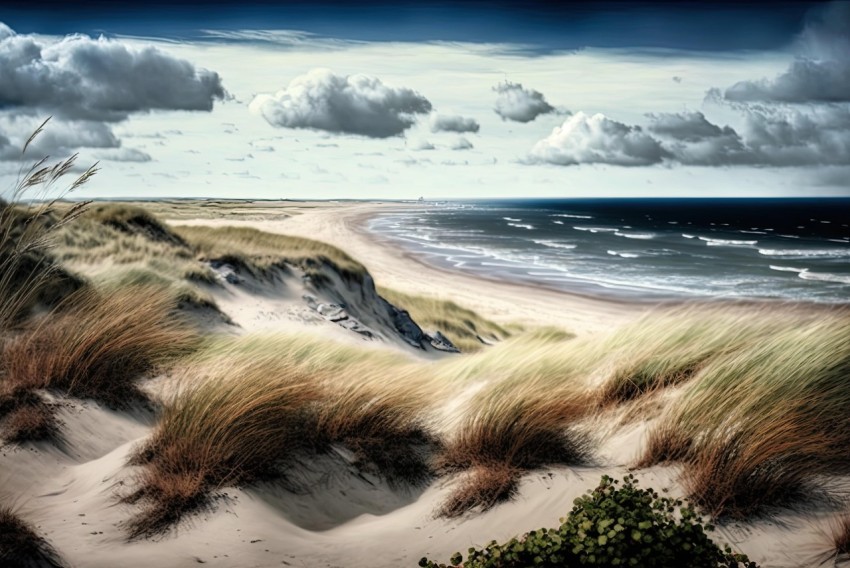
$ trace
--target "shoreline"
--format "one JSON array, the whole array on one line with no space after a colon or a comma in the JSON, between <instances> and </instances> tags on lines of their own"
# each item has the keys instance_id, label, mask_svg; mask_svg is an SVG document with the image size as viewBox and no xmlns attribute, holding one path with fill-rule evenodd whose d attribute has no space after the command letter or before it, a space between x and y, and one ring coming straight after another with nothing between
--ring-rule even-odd
<instances>
[{"instance_id":1,"label":"shoreline","mask_svg":"<svg viewBox=\"0 0 850 568\"><path fill-rule=\"evenodd\" d=\"M366 228L366 222L380 212L410 208L396 203L365 203L323 204L305 203L300 206L279 208L281 219L166 219L176 225L231 225L251 227L270 232L303 237L325 242L341 249L364 265L378 285L410 294L437 297L455 302L501 324L552 325L579 334L601 332L627 322L657 307L678 305L682 303L671 299L666 301L603 298L531 283L519 283L437 266L402 248Z\"/></svg>"},{"instance_id":2,"label":"shoreline","mask_svg":"<svg viewBox=\"0 0 850 568\"><path fill-rule=\"evenodd\" d=\"M700 297L671 299L667 298L638 297L618 298L566 290L541 283L512 281L434 264L366 227L369 219L388 211L410 210L413 205L390 202L301 202L255 209L261 216L249 218L196 218L163 216L168 222L176 225L245 226L269 232L304 237L334 245L365 265L378 285L406 293L450 300L500 324L552 325L577 334L596 333L621 325L655 309L688 306L732 305L744 308L773 306L791 310L818 311L844 310L847 305L764 298L739 299Z\"/></svg>"}]
</instances>

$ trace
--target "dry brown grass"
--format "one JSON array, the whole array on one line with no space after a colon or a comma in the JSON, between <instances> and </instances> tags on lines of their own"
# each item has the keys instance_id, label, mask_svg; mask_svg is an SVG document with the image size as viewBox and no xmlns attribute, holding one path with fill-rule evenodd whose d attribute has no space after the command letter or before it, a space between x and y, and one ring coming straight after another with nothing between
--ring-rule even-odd
<instances>
[{"instance_id":1,"label":"dry brown grass","mask_svg":"<svg viewBox=\"0 0 850 568\"><path fill-rule=\"evenodd\" d=\"M267 478L286 477L288 469L302 457L328 451L333 444L342 444L354 452L357 464L399 484L416 483L427 477L427 452L432 439L417 417L423 406L418 390L402 385L380 387L369 378L384 376L375 369L398 368L391 353L358 349L307 338L247 338L226 345L214 341L179 372L185 388L168 404L153 435L137 453L134 462L145 466L136 490L127 500L143 504L143 509L127 526L133 537L158 533L193 511L208 504L211 492L226 486L239 486ZM369 359L376 367L369 368L361 362Z\"/></svg>"},{"instance_id":2,"label":"dry brown grass","mask_svg":"<svg viewBox=\"0 0 850 568\"><path fill-rule=\"evenodd\" d=\"M845 556L850 555L850 514L843 514L835 523L832 532L832 540L835 554Z\"/></svg>"},{"instance_id":3,"label":"dry brown grass","mask_svg":"<svg viewBox=\"0 0 850 568\"><path fill-rule=\"evenodd\" d=\"M89 290L76 293L65 301L61 311L52 313L4 346L1 368L0 394L8 396L19 390L55 389L74 397L93 398L117 407L124 407L129 402L143 398L136 386L136 380L156 367L190 351L197 343L196 332L175 315L175 299L171 294L155 288L133 287L106 295Z\"/></svg>"},{"instance_id":4,"label":"dry brown grass","mask_svg":"<svg viewBox=\"0 0 850 568\"><path fill-rule=\"evenodd\" d=\"M478 466L468 470L462 475L451 495L444 501L436 513L442 517L455 518L475 509L485 511L513 498L517 492L518 482L524 471L507 465L497 463L484 466Z\"/></svg>"},{"instance_id":5,"label":"dry brown grass","mask_svg":"<svg viewBox=\"0 0 850 568\"><path fill-rule=\"evenodd\" d=\"M528 378L521 381L509 380L485 390L473 400L455 432L446 442L444 450L436 457L436 468L443 473L472 471L458 486L440 512L457 516L473 508L486 509L513 495L517 483L523 473L546 466L557 465L574 465L586 462L590 457L591 442L586 435L570 429L592 409L591 398L579 385L566 384L546 392L543 388L545 380Z\"/></svg>"},{"instance_id":6,"label":"dry brown grass","mask_svg":"<svg viewBox=\"0 0 850 568\"><path fill-rule=\"evenodd\" d=\"M749 347L717 358L701 372L651 435L641 466L668 460L680 461L684 464L683 481L692 499L711 515L742 518L776 506L785 505L806 494L812 481L819 476L850 473L850 461L846 449L850 443L850 420L846 411L850 397L850 314L840 310L803 318L787 317L785 328Z\"/></svg>"},{"instance_id":7,"label":"dry brown grass","mask_svg":"<svg viewBox=\"0 0 850 568\"><path fill-rule=\"evenodd\" d=\"M139 489L126 500L143 503L144 510L128 524L129 533L135 537L156 534L179 520L185 515L207 504L209 492L228 485L239 485L280 474L287 461L293 459L304 447L313 422L308 405L319 397L314 388L300 377L291 377L284 382L263 372L263 366L250 369L226 369L234 373L231 378L220 377L193 386L167 407L153 436L137 454L136 462L146 466L139 480Z\"/></svg>"},{"instance_id":8,"label":"dry brown grass","mask_svg":"<svg viewBox=\"0 0 850 568\"><path fill-rule=\"evenodd\" d=\"M12 410L0 420L0 437L8 442L15 443L44 440L55 437L58 432L58 425L51 406L39 398L33 396L30 401L20 404L15 404Z\"/></svg>"},{"instance_id":9,"label":"dry brown grass","mask_svg":"<svg viewBox=\"0 0 850 568\"><path fill-rule=\"evenodd\" d=\"M63 564L56 553L42 537L12 509L6 506L0 506L0 566L11 568L61 568Z\"/></svg>"}]
</instances>

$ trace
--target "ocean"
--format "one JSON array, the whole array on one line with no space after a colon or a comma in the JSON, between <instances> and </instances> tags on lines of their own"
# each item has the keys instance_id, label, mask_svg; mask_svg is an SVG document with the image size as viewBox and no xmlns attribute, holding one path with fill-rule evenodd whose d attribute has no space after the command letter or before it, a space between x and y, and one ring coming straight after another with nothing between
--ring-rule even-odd
<instances>
[{"instance_id":1,"label":"ocean","mask_svg":"<svg viewBox=\"0 0 850 568\"><path fill-rule=\"evenodd\" d=\"M492 278L539 285L591 295L637 299L726 298L766 298L827 303L850 303L850 199L586 199L572 200L455 201L411 204L407 210L384 213L370 220L368 228L431 263Z\"/></svg>"}]
</instances>

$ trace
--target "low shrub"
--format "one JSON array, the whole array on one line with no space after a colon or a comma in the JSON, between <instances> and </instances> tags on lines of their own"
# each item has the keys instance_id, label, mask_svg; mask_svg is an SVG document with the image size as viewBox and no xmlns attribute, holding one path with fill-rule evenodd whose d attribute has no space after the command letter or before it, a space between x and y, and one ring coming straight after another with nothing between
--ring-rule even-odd
<instances>
[{"instance_id":1,"label":"low shrub","mask_svg":"<svg viewBox=\"0 0 850 568\"><path fill-rule=\"evenodd\" d=\"M708 536L714 527L705 523L690 503L661 496L651 489L640 488L634 477L628 474L622 483L604 475L598 487L576 500L573 509L558 528L536 530L502 544L493 541L482 549L470 548L466 560L459 552L452 556L449 565L470 568L526 568L532 566L544 568L563 568L584 566L648 568L652 567L725 568L756 568L756 564L742 554L733 553L729 547L721 548ZM424 568L447 568L447 564L440 564L423 557L418 564Z\"/></svg>"}]
</instances>

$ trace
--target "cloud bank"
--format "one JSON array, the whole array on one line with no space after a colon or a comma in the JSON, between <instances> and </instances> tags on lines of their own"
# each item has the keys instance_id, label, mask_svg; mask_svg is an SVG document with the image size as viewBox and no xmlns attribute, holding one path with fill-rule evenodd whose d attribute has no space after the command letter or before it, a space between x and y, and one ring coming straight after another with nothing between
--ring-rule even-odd
<instances>
[{"instance_id":1,"label":"cloud bank","mask_svg":"<svg viewBox=\"0 0 850 568\"><path fill-rule=\"evenodd\" d=\"M798 55L785 72L772 79L763 79L739 82L726 89L724 95L727 100L741 102L813 103L836 102L850 102L850 3L834 2L815 14L808 23L797 42Z\"/></svg>"},{"instance_id":2,"label":"cloud bank","mask_svg":"<svg viewBox=\"0 0 850 568\"><path fill-rule=\"evenodd\" d=\"M783 167L802 166L850 166L850 109L830 105L804 112L796 109L759 107L747 109L744 126L740 133L733 128L712 123L700 112L662 113L649 115L649 124L645 130L636 125L626 125L599 114L590 116L580 112L566 120L562 126L555 128L550 136L538 142L531 150L528 161L568 166L593 163L626 166L645 166L665 162L685 165L722 167L739 165Z\"/></svg>"},{"instance_id":3,"label":"cloud bank","mask_svg":"<svg viewBox=\"0 0 850 568\"><path fill-rule=\"evenodd\" d=\"M432 108L430 101L412 89L386 86L379 78L362 75L339 76L326 69L315 69L292 80L286 88L274 94L259 94L250 104L251 111L261 115L273 126L288 128L312 129L335 133L353 134L376 138L385 138L401 134L415 123L416 115L430 112Z\"/></svg>"},{"instance_id":4,"label":"cloud bank","mask_svg":"<svg viewBox=\"0 0 850 568\"><path fill-rule=\"evenodd\" d=\"M548 103L542 93L532 89L526 89L520 84L505 81L492 89L498 94L494 110L502 119L525 123L532 121L540 115L553 112L555 108Z\"/></svg>"},{"instance_id":5,"label":"cloud bank","mask_svg":"<svg viewBox=\"0 0 850 568\"><path fill-rule=\"evenodd\" d=\"M32 35L19 35L3 24L0 31L0 107L22 107L51 113L61 118L108 121L124 120L131 113L159 110L211 110L215 99L223 99L225 92L218 73L197 68L187 61L172 56L153 47L137 49L112 40L75 35L50 44Z\"/></svg>"}]
</instances>

